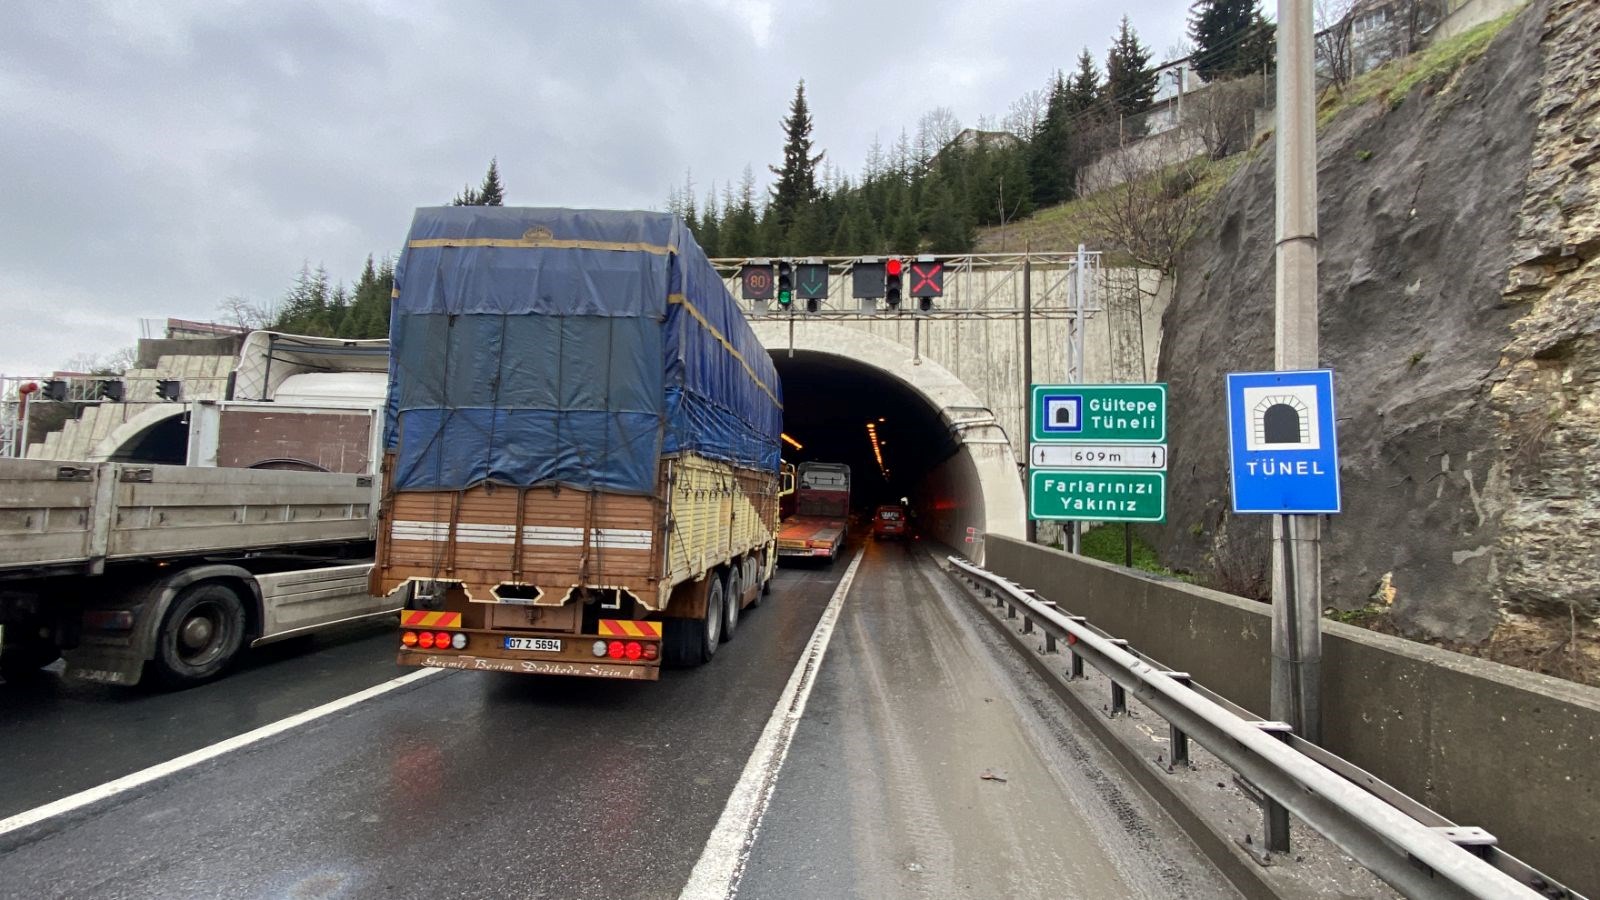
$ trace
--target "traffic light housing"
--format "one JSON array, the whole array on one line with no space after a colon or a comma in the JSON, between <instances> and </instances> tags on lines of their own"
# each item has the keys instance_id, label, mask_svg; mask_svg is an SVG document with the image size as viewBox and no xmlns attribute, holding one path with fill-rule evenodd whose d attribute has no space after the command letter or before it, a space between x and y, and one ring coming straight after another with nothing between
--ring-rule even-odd
<instances>
[{"instance_id":1,"label":"traffic light housing","mask_svg":"<svg viewBox=\"0 0 1600 900\"><path fill-rule=\"evenodd\" d=\"M65 402L68 397L68 383L62 379L49 379L44 382L41 392L45 400L57 402Z\"/></svg>"},{"instance_id":2,"label":"traffic light housing","mask_svg":"<svg viewBox=\"0 0 1600 900\"><path fill-rule=\"evenodd\" d=\"M777 265L777 299L780 309L791 310L794 298L794 276L792 263L787 260L778 260Z\"/></svg>"},{"instance_id":3,"label":"traffic light housing","mask_svg":"<svg viewBox=\"0 0 1600 900\"><path fill-rule=\"evenodd\" d=\"M161 400L168 401L177 401L181 399L181 381L174 379L158 379L156 393Z\"/></svg>"},{"instance_id":4,"label":"traffic light housing","mask_svg":"<svg viewBox=\"0 0 1600 900\"><path fill-rule=\"evenodd\" d=\"M944 290L944 276L943 263L930 255L918 256L910 266L911 287L910 293L917 298L919 311L925 313L932 311L935 298L942 297Z\"/></svg>"},{"instance_id":5,"label":"traffic light housing","mask_svg":"<svg viewBox=\"0 0 1600 900\"><path fill-rule=\"evenodd\" d=\"M125 395L124 391L125 385L121 379L109 379L98 382L98 398L113 402L123 402Z\"/></svg>"},{"instance_id":6,"label":"traffic light housing","mask_svg":"<svg viewBox=\"0 0 1600 900\"><path fill-rule=\"evenodd\" d=\"M902 295L903 261L892 257L885 262L885 302L892 309L897 309L901 303Z\"/></svg>"}]
</instances>

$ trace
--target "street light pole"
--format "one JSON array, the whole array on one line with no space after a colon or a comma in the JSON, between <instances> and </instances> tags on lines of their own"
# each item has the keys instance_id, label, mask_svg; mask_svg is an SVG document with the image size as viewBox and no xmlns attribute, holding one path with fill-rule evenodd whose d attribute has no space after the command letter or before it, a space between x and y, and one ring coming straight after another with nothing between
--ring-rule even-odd
<instances>
[{"instance_id":1,"label":"street light pole","mask_svg":"<svg viewBox=\"0 0 1600 900\"><path fill-rule=\"evenodd\" d=\"M1317 271L1318 240L1313 28L1312 0L1278 0L1277 68L1275 363L1276 370L1310 369L1319 367ZM1274 515L1272 600L1273 608L1271 714L1310 742L1320 742L1321 634L1320 521L1313 515Z\"/></svg>"}]
</instances>

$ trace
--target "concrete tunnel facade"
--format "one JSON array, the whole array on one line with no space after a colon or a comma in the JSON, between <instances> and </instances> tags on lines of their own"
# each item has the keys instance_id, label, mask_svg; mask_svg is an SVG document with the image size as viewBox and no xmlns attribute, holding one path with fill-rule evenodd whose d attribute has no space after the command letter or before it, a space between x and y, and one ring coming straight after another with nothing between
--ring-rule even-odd
<instances>
[{"instance_id":1,"label":"concrete tunnel facade","mask_svg":"<svg viewBox=\"0 0 1600 900\"><path fill-rule=\"evenodd\" d=\"M784 376L786 430L791 427L791 415L818 408L817 390L829 390L837 396L820 398L820 405L847 404L870 410L873 396L883 397L889 411L915 421L911 448L892 454L902 459L932 453L920 460L908 494L925 534L981 562L984 536L1024 537L1026 509L1017 460L1009 437L980 397L948 369L925 357L919 359L911 347L878 335L825 322L809 321L792 329L786 319L753 320L752 326ZM867 441L865 433L848 438ZM923 409L905 408L919 403Z\"/></svg>"}]
</instances>

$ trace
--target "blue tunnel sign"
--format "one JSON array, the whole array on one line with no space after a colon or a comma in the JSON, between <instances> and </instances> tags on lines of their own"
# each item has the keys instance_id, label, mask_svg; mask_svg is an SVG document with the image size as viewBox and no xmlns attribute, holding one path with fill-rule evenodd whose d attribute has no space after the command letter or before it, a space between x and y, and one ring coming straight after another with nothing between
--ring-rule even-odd
<instances>
[{"instance_id":1,"label":"blue tunnel sign","mask_svg":"<svg viewBox=\"0 0 1600 900\"><path fill-rule=\"evenodd\" d=\"M1308 514L1339 513L1341 507L1331 370L1231 373L1227 376L1233 509L1237 513Z\"/></svg>"}]
</instances>

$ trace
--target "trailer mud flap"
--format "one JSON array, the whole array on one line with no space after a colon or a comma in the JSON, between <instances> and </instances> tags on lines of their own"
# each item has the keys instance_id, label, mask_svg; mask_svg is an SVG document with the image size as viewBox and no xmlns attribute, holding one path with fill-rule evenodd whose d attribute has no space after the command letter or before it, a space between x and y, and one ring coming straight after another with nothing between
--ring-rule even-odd
<instances>
[{"instance_id":1,"label":"trailer mud flap","mask_svg":"<svg viewBox=\"0 0 1600 900\"><path fill-rule=\"evenodd\" d=\"M659 681L659 667L571 661L491 658L454 654L446 655L422 654L408 652L402 654L401 663L428 667L527 674L589 677L613 679Z\"/></svg>"},{"instance_id":2,"label":"trailer mud flap","mask_svg":"<svg viewBox=\"0 0 1600 900\"><path fill-rule=\"evenodd\" d=\"M62 655L66 663L65 673L68 678L101 683L129 686L138 684L141 678L145 661L143 654L131 647L81 644L76 648L63 651Z\"/></svg>"}]
</instances>

